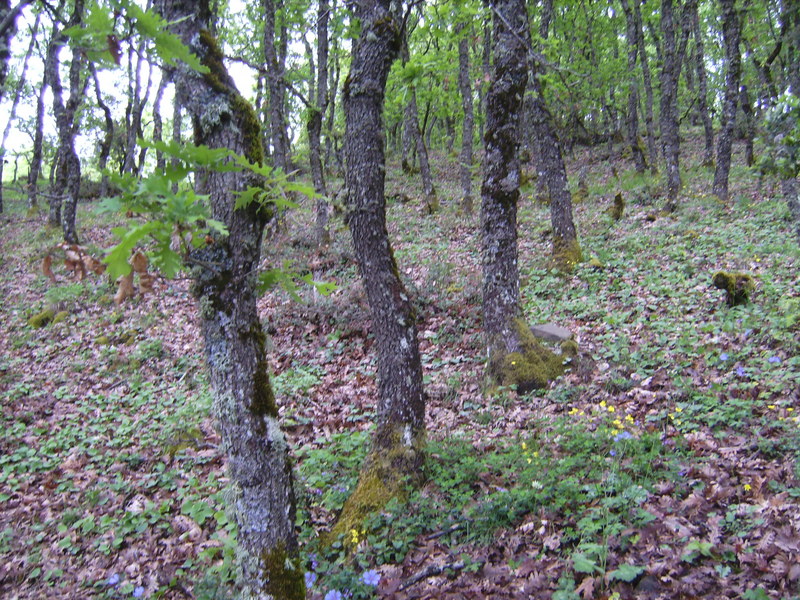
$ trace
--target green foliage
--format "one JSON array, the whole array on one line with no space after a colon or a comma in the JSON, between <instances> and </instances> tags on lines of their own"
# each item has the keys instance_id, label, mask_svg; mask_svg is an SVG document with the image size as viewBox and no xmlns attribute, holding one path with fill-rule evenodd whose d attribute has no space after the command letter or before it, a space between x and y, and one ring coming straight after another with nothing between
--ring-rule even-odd
<instances>
[{"instance_id":1,"label":"green foliage","mask_svg":"<svg viewBox=\"0 0 800 600\"><path fill-rule=\"evenodd\" d=\"M797 177L800 172L800 98L790 90L786 90L778 99L774 106L766 112L764 120L764 134L762 138L765 148L765 152L758 163L758 167L762 172L776 174L785 179Z\"/></svg>"}]
</instances>

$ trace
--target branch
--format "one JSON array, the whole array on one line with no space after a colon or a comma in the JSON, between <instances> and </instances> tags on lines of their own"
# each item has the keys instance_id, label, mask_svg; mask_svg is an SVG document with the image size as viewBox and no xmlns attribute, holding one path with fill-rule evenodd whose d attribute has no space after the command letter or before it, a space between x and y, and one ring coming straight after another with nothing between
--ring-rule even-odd
<instances>
[{"instance_id":1,"label":"branch","mask_svg":"<svg viewBox=\"0 0 800 600\"><path fill-rule=\"evenodd\" d=\"M29 4L32 0L21 0L15 7L11 9L0 24L0 35L4 35L14 22L23 8Z\"/></svg>"},{"instance_id":2,"label":"branch","mask_svg":"<svg viewBox=\"0 0 800 600\"><path fill-rule=\"evenodd\" d=\"M242 57L235 56L225 56L226 59L234 62L238 62L256 71L260 75L268 75L267 69L263 66L257 65ZM303 103L306 108L311 107L311 104L307 98L288 81L284 77L280 77L281 81L285 87L289 92Z\"/></svg>"},{"instance_id":3,"label":"branch","mask_svg":"<svg viewBox=\"0 0 800 600\"><path fill-rule=\"evenodd\" d=\"M462 570L468 565L463 561L458 561L440 565L431 565L407 579L397 588L402 591L423 580L424 579L441 574L447 570L458 571ZM479 562L470 564L477 564L481 567L485 564L481 561Z\"/></svg>"}]
</instances>

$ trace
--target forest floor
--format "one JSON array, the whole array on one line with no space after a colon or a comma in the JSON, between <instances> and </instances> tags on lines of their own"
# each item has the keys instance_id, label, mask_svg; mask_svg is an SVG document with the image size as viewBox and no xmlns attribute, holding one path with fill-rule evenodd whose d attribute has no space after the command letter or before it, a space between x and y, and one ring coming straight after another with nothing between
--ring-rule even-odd
<instances>
[{"instance_id":1,"label":"forest floor","mask_svg":"<svg viewBox=\"0 0 800 600\"><path fill-rule=\"evenodd\" d=\"M375 414L376 383L369 315L346 230L338 217L333 245L321 254L314 248L311 201L286 216L286 229L272 235L266 246L264 264L308 272L338 287L328 297L302 288L303 303L276 289L261 298L275 388L295 459L301 535L310 598L685 598L800 598L800 253L774 182L761 182L735 159L729 204L710 196L712 171L688 168L677 214L662 216L661 179L636 175L626 160L602 158L598 149L576 151L568 170L584 172L588 195L574 206L585 261L567 276L550 269L549 208L532 200L534 187L525 188L519 214L521 290L525 318L532 324L550 322L572 330L580 352L550 389L520 397L508 388L484 392L479 217L459 214L456 159L433 161L443 211L423 217L418 181L390 165L387 189L390 198L387 218L398 264L419 310L419 338L425 371L429 452L423 485L324 551L316 537L330 526L355 482ZM234 527L224 512L226 475L213 425L198 317L186 280L156 280L153 292L115 306L113 285L98 275L78 281L54 262L55 284L41 273L41 260L60 238L12 198L0 223L0 315L0 597L7 598L226 598L234 573ZM729 309L710 279L717 270L749 272L757 284L750 304ZM99 257L113 239L107 218L97 217L90 203L80 206L79 229L85 248ZM66 313L45 327L31 327L27 320L47 306ZM627 203L619 222L607 214L618 191Z\"/></svg>"}]
</instances>

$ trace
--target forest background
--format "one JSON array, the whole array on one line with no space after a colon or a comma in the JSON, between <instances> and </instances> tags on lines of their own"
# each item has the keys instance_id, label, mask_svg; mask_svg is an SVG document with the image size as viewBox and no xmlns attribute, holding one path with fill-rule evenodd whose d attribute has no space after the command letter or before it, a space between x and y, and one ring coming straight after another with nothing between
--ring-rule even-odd
<instances>
[{"instance_id":1,"label":"forest background","mask_svg":"<svg viewBox=\"0 0 800 600\"><path fill-rule=\"evenodd\" d=\"M0 89L5 118L2 142L3 287L0 590L9 597L230 597L245 590L257 597L639 597L792 598L799 594L798 448L800 291L797 282L800 206L797 201L800 15L793 3L713 1L527 2L266 2L234 6L221 2L2 2L0 6ZM554 323L569 330L536 342L526 325ZM538 361L556 369L530 375Z\"/></svg>"}]
</instances>

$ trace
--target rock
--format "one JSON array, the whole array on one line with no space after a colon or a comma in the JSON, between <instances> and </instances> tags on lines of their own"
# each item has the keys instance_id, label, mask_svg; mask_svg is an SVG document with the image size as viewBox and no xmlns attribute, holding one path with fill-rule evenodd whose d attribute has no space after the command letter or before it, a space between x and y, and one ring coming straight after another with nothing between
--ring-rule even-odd
<instances>
[{"instance_id":1,"label":"rock","mask_svg":"<svg viewBox=\"0 0 800 600\"><path fill-rule=\"evenodd\" d=\"M547 324L537 325L530 328L534 336L541 339L552 342L561 342L569 340L573 337L572 332L567 329L548 322Z\"/></svg>"}]
</instances>

